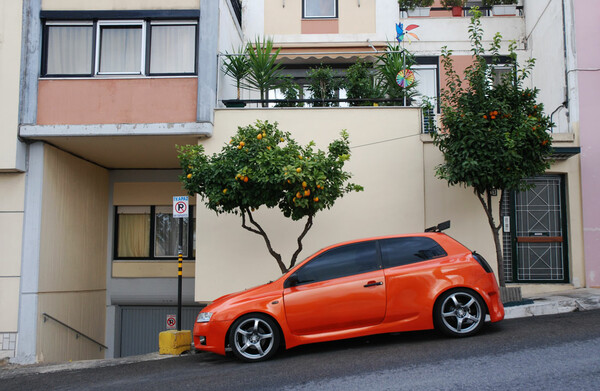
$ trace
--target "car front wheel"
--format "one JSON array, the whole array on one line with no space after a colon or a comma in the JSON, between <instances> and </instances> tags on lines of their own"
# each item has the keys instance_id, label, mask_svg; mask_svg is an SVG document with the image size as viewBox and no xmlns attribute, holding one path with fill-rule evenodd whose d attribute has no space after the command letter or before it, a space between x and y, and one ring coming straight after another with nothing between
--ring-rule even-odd
<instances>
[{"instance_id":1,"label":"car front wheel","mask_svg":"<svg viewBox=\"0 0 600 391\"><path fill-rule=\"evenodd\" d=\"M260 314L248 314L237 319L234 323L232 327L229 339L230 345L235 356L244 361L251 362L256 362L268 359L274 355L279 347L280 339L279 330L276 324L270 317Z\"/></svg>"},{"instance_id":2,"label":"car front wheel","mask_svg":"<svg viewBox=\"0 0 600 391\"><path fill-rule=\"evenodd\" d=\"M483 325L485 320L486 308L481 298L475 292L465 289L456 289L444 293L437 301L434 307L434 320L436 328L443 333L450 336L459 337L466 337L477 333Z\"/></svg>"}]
</instances>

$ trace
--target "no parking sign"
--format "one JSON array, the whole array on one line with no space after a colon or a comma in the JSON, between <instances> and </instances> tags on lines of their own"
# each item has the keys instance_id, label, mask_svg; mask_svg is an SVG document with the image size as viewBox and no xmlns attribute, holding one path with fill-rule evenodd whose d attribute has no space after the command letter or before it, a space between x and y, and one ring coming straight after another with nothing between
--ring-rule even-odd
<instances>
[{"instance_id":1,"label":"no parking sign","mask_svg":"<svg viewBox=\"0 0 600 391\"><path fill-rule=\"evenodd\" d=\"M189 200L188 196L173 196L173 218L187 218L189 215Z\"/></svg>"},{"instance_id":2,"label":"no parking sign","mask_svg":"<svg viewBox=\"0 0 600 391\"><path fill-rule=\"evenodd\" d=\"M166 328L169 329L175 329L177 325L176 316L177 315L167 315L166 322Z\"/></svg>"}]
</instances>

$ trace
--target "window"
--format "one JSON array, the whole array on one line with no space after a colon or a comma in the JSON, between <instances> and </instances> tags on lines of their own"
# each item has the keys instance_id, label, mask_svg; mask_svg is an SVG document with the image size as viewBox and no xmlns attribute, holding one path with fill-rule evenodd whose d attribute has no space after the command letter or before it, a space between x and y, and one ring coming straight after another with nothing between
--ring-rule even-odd
<instances>
[{"instance_id":1,"label":"window","mask_svg":"<svg viewBox=\"0 0 600 391\"><path fill-rule=\"evenodd\" d=\"M330 280L341 277L364 273L378 269L377 254L374 241L360 243L347 245L331 249L311 260L296 272L299 284Z\"/></svg>"},{"instance_id":2,"label":"window","mask_svg":"<svg viewBox=\"0 0 600 391\"><path fill-rule=\"evenodd\" d=\"M67 76L125 75L196 75L197 20L100 20L95 22L59 21L46 21L44 27L44 58L42 68L42 76Z\"/></svg>"},{"instance_id":3,"label":"window","mask_svg":"<svg viewBox=\"0 0 600 391\"><path fill-rule=\"evenodd\" d=\"M303 0L303 18L338 18L338 13L337 0Z\"/></svg>"},{"instance_id":4,"label":"window","mask_svg":"<svg viewBox=\"0 0 600 391\"><path fill-rule=\"evenodd\" d=\"M406 237L402 238L386 239L380 241L383 268L387 268L405 265L435 258L448 255L441 246L433 239L426 237Z\"/></svg>"},{"instance_id":5,"label":"window","mask_svg":"<svg viewBox=\"0 0 600 391\"><path fill-rule=\"evenodd\" d=\"M93 32L94 28L92 23L64 22L53 23L49 22L46 25L46 46L47 56L45 73L51 75L56 75L67 74L75 76L85 76L90 74L92 67L92 62Z\"/></svg>"},{"instance_id":6,"label":"window","mask_svg":"<svg viewBox=\"0 0 600 391\"><path fill-rule=\"evenodd\" d=\"M183 226L183 256L186 260L195 258L195 218L192 218L192 225L189 224L189 218L179 219L172 216L172 206L118 206L116 210L115 229L115 259L170 259L178 257L179 227L180 219ZM193 210L190 210L190 216L193 216Z\"/></svg>"}]
</instances>

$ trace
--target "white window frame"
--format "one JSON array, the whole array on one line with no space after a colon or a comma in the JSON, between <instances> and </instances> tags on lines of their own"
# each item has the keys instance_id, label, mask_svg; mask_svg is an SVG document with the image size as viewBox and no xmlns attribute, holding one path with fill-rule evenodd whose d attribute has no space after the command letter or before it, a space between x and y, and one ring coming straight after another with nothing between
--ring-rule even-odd
<instances>
[{"instance_id":1,"label":"white window frame","mask_svg":"<svg viewBox=\"0 0 600 391\"><path fill-rule=\"evenodd\" d=\"M339 9L338 11L339 1L337 0L331 0L334 4L334 14L332 15L327 15L311 16L307 15L307 11L306 2L309 0L304 0L302 1L303 11L303 18L306 19L337 19L338 17Z\"/></svg>"},{"instance_id":2,"label":"white window frame","mask_svg":"<svg viewBox=\"0 0 600 391\"><path fill-rule=\"evenodd\" d=\"M145 76L146 62L146 24L144 20L101 20L97 22L95 57L95 75L140 75ZM140 72L100 72L99 68L100 66L100 60L101 38L102 27L106 27L107 26L115 26L119 27L136 26L141 26L142 30L141 37L141 43Z\"/></svg>"},{"instance_id":3,"label":"white window frame","mask_svg":"<svg viewBox=\"0 0 600 391\"><path fill-rule=\"evenodd\" d=\"M181 73L184 74L196 74L198 65L197 62L198 50L196 45L198 37L197 38L198 30L198 20L150 20L150 30L154 26L196 26L196 35L194 38L194 55L196 56L194 62L194 72L190 73ZM148 64L148 74L151 75L153 74L151 67L151 64ZM152 42L150 42L149 47L149 52L152 52Z\"/></svg>"}]
</instances>

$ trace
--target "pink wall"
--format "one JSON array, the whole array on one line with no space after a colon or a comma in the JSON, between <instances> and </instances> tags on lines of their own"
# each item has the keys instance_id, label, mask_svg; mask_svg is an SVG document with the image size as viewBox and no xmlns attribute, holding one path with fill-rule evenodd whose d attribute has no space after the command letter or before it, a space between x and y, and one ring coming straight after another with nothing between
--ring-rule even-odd
<instances>
[{"instance_id":1,"label":"pink wall","mask_svg":"<svg viewBox=\"0 0 600 391\"><path fill-rule=\"evenodd\" d=\"M70 124L170 123L196 122L197 90L197 77L190 78L120 79L39 80L37 122L41 125Z\"/></svg>"},{"instance_id":2,"label":"pink wall","mask_svg":"<svg viewBox=\"0 0 600 391\"><path fill-rule=\"evenodd\" d=\"M337 34L339 31L339 26L338 19L305 19L301 21L301 34Z\"/></svg>"},{"instance_id":3,"label":"pink wall","mask_svg":"<svg viewBox=\"0 0 600 391\"><path fill-rule=\"evenodd\" d=\"M600 152L600 133L597 114L600 97L600 52L598 48L598 38L600 34L600 24L597 19L600 12L600 5L597 0L579 0L573 2L575 17L574 23L577 55L577 72L580 116L580 128L581 158L584 241L586 280L586 287L600 287Z\"/></svg>"}]
</instances>

